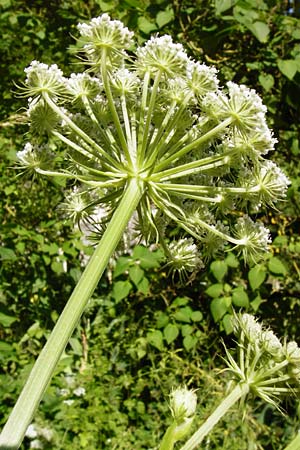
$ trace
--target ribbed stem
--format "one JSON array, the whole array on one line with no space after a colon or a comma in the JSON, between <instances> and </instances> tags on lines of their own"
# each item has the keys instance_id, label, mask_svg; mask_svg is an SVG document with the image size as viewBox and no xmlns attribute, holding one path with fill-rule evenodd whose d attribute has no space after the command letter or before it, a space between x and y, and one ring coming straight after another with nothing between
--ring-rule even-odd
<instances>
[{"instance_id":1,"label":"ribbed stem","mask_svg":"<svg viewBox=\"0 0 300 450\"><path fill-rule=\"evenodd\" d=\"M231 392L221 403L215 410L201 426L185 444L180 450L192 450L199 446L199 445L203 440L228 411L242 396L246 395L249 391L249 387L247 384L243 384L239 383Z\"/></svg>"},{"instance_id":2,"label":"ribbed stem","mask_svg":"<svg viewBox=\"0 0 300 450\"><path fill-rule=\"evenodd\" d=\"M299 431L297 435L284 450L299 450L300 446L300 433Z\"/></svg>"},{"instance_id":3,"label":"ribbed stem","mask_svg":"<svg viewBox=\"0 0 300 450\"><path fill-rule=\"evenodd\" d=\"M143 194L141 185L137 179L131 178L121 200L105 232L71 296L59 318L49 338L37 360L14 408L0 436L0 450L17 450L21 444L25 433L48 385L58 362L79 320L105 269L110 258L121 238L125 229Z\"/></svg>"}]
</instances>

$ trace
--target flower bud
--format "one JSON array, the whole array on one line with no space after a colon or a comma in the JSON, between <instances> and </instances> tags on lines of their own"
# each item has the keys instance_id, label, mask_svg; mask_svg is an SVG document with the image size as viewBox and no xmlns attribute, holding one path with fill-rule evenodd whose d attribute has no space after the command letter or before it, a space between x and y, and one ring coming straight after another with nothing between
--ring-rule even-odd
<instances>
[{"instance_id":1,"label":"flower bud","mask_svg":"<svg viewBox=\"0 0 300 450\"><path fill-rule=\"evenodd\" d=\"M175 390L171 392L170 397L170 407L174 418L176 422L181 422L186 420L184 419L191 418L195 414L197 403L197 397L194 390L190 390L186 387L182 387Z\"/></svg>"}]
</instances>

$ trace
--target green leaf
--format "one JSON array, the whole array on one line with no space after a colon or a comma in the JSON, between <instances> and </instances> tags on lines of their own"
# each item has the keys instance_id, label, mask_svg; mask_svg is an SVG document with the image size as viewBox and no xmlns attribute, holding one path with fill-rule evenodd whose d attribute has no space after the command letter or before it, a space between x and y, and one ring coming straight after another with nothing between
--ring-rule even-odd
<instances>
[{"instance_id":1,"label":"green leaf","mask_svg":"<svg viewBox=\"0 0 300 450\"><path fill-rule=\"evenodd\" d=\"M115 300L117 303L128 296L128 295L132 289L132 284L127 280L125 281L118 281L114 283L112 292L112 296Z\"/></svg>"},{"instance_id":2,"label":"green leaf","mask_svg":"<svg viewBox=\"0 0 300 450\"><path fill-rule=\"evenodd\" d=\"M159 27L160 29L168 23L173 21L171 20L174 20L174 13L172 8L168 8L163 11L159 11L159 12L156 16L156 22Z\"/></svg>"},{"instance_id":3,"label":"green leaf","mask_svg":"<svg viewBox=\"0 0 300 450\"><path fill-rule=\"evenodd\" d=\"M222 324L225 331L227 335L231 334L233 331L233 325L232 318L233 318L231 314L225 314L225 315L222 319Z\"/></svg>"},{"instance_id":4,"label":"green leaf","mask_svg":"<svg viewBox=\"0 0 300 450\"><path fill-rule=\"evenodd\" d=\"M190 298L188 297L176 297L174 301L172 303L171 307L184 306L188 304L190 300Z\"/></svg>"},{"instance_id":5,"label":"green leaf","mask_svg":"<svg viewBox=\"0 0 300 450\"><path fill-rule=\"evenodd\" d=\"M172 8L170 7L169 7L162 11L161 12L160 10L156 16L156 22L160 29L161 28L167 24L173 20L174 20L174 13Z\"/></svg>"},{"instance_id":6,"label":"green leaf","mask_svg":"<svg viewBox=\"0 0 300 450\"><path fill-rule=\"evenodd\" d=\"M140 282L139 282L137 287L138 291L145 295L147 295L149 292L149 282L147 278L145 277L144 276Z\"/></svg>"},{"instance_id":7,"label":"green leaf","mask_svg":"<svg viewBox=\"0 0 300 450\"><path fill-rule=\"evenodd\" d=\"M14 347L10 344L9 344L4 341L0 341L0 357L2 360L5 356L5 353L13 353L14 351Z\"/></svg>"},{"instance_id":8,"label":"green leaf","mask_svg":"<svg viewBox=\"0 0 300 450\"><path fill-rule=\"evenodd\" d=\"M163 332L165 338L168 344L172 343L177 337L179 333L179 331L178 327L174 324L169 323L164 329Z\"/></svg>"},{"instance_id":9,"label":"green leaf","mask_svg":"<svg viewBox=\"0 0 300 450\"><path fill-rule=\"evenodd\" d=\"M193 333L194 329L194 327L190 325L186 324L185 324L181 326L181 333L183 337L185 337Z\"/></svg>"},{"instance_id":10,"label":"green leaf","mask_svg":"<svg viewBox=\"0 0 300 450\"><path fill-rule=\"evenodd\" d=\"M133 259L139 261L140 265L143 269L158 268L160 265L161 261L165 258L163 252L158 250L158 251L153 252L151 251L147 248L143 246L140 245L135 247L132 256Z\"/></svg>"},{"instance_id":11,"label":"green leaf","mask_svg":"<svg viewBox=\"0 0 300 450\"><path fill-rule=\"evenodd\" d=\"M191 317L193 312L191 308L187 306L179 309L174 313L174 317L177 321L190 323L189 322L191 321Z\"/></svg>"},{"instance_id":12,"label":"green leaf","mask_svg":"<svg viewBox=\"0 0 300 450\"><path fill-rule=\"evenodd\" d=\"M149 332L148 332L146 336L147 340L148 343L153 346L159 350L163 350L163 335L161 331L159 330L154 330Z\"/></svg>"},{"instance_id":13,"label":"green leaf","mask_svg":"<svg viewBox=\"0 0 300 450\"><path fill-rule=\"evenodd\" d=\"M139 17L138 20L138 26L139 30L146 34L149 34L157 30L157 27L155 23L151 22L147 19L144 17Z\"/></svg>"},{"instance_id":14,"label":"green leaf","mask_svg":"<svg viewBox=\"0 0 300 450\"><path fill-rule=\"evenodd\" d=\"M251 303L251 306L255 312L258 311L259 307L260 307L261 303L265 302L264 301L261 297L259 293L258 294L255 298Z\"/></svg>"},{"instance_id":15,"label":"green leaf","mask_svg":"<svg viewBox=\"0 0 300 450\"><path fill-rule=\"evenodd\" d=\"M298 65L296 61L292 59L286 60L278 59L277 62L278 67L282 74L286 76L288 79L292 80L294 77L298 69Z\"/></svg>"},{"instance_id":16,"label":"green leaf","mask_svg":"<svg viewBox=\"0 0 300 450\"><path fill-rule=\"evenodd\" d=\"M215 12L217 16L233 7L236 2L235 0L215 0Z\"/></svg>"},{"instance_id":17,"label":"green leaf","mask_svg":"<svg viewBox=\"0 0 300 450\"><path fill-rule=\"evenodd\" d=\"M17 317L7 315L1 312L0 313L0 323L3 327L7 328L11 326L12 324L18 320Z\"/></svg>"},{"instance_id":18,"label":"green leaf","mask_svg":"<svg viewBox=\"0 0 300 450\"><path fill-rule=\"evenodd\" d=\"M162 328L166 326L169 321L169 318L165 313L159 312L159 314L156 320L156 327L158 328Z\"/></svg>"},{"instance_id":19,"label":"green leaf","mask_svg":"<svg viewBox=\"0 0 300 450\"><path fill-rule=\"evenodd\" d=\"M271 90L274 85L274 78L271 74L261 73L258 78L261 85L264 89L267 92Z\"/></svg>"},{"instance_id":20,"label":"green leaf","mask_svg":"<svg viewBox=\"0 0 300 450\"><path fill-rule=\"evenodd\" d=\"M188 351L195 347L197 345L198 339L196 336L188 335L183 339L183 344L184 348Z\"/></svg>"},{"instance_id":21,"label":"green leaf","mask_svg":"<svg viewBox=\"0 0 300 450\"><path fill-rule=\"evenodd\" d=\"M239 307L248 308L249 304L249 298L246 291L245 291L243 287L239 287L232 290L232 302L235 306Z\"/></svg>"},{"instance_id":22,"label":"green leaf","mask_svg":"<svg viewBox=\"0 0 300 450\"><path fill-rule=\"evenodd\" d=\"M219 322L220 320L227 312L231 302L231 299L227 297L222 297L220 298L216 298L212 300L210 304L210 308L213 318L215 322Z\"/></svg>"},{"instance_id":23,"label":"green leaf","mask_svg":"<svg viewBox=\"0 0 300 450\"><path fill-rule=\"evenodd\" d=\"M228 253L228 254L225 259L226 264L228 267L235 268L239 267L239 261L237 257L232 253Z\"/></svg>"},{"instance_id":24,"label":"green leaf","mask_svg":"<svg viewBox=\"0 0 300 450\"><path fill-rule=\"evenodd\" d=\"M106 2L102 0L97 0L98 5L100 6L102 12L105 12L113 10L115 7L115 3L114 1L108 2Z\"/></svg>"},{"instance_id":25,"label":"green leaf","mask_svg":"<svg viewBox=\"0 0 300 450\"><path fill-rule=\"evenodd\" d=\"M227 273L228 269L228 267L225 261L217 260L218 261L213 261L210 265L210 269L216 279L220 282L222 281L224 277Z\"/></svg>"},{"instance_id":26,"label":"green leaf","mask_svg":"<svg viewBox=\"0 0 300 450\"><path fill-rule=\"evenodd\" d=\"M114 269L113 275L114 277L118 277L120 275L125 273L129 268L131 263L132 263L132 259L128 257L122 256L117 259L116 265Z\"/></svg>"},{"instance_id":27,"label":"green leaf","mask_svg":"<svg viewBox=\"0 0 300 450\"><path fill-rule=\"evenodd\" d=\"M262 265L256 265L249 271L248 276L249 281L251 288L253 291L259 288L265 280L266 278L266 271L264 266Z\"/></svg>"},{"instance_id":28,"label":"green leaf","mask_svg":"<svg viewBox=\"0 0 300 450\"><path fill-rule=\"evenodd\" d=\"M286 275L287 273L287 269L283 263L280 259L281 258L274 256L276 257L271 257L268 262L268 267L271 272L278 275Z\"/></svg>"},{"instance_id":29,"label":"green leaf","mask_svg":"<svg viewBox=\"0 0 300 450\"><path fill-rule=\"evenodd\" d=\"M10 260L12 261L17 259L17 257L15 253L12 249L0 246L0 260Z\"/></svg>"},{"instance_id":30,"label":"green leaf","mask_svg":"<svg viewBox=\"0 0 300 450\"><path fill-rule=\"evenodd\" d=\"M130 267L129 272L129 276L130 278L137 287L144 276L144 271L138 266L140 265L135 264L134 266Z\"/></svg>"},{"instance_id":31,"label":"green leaf","mask_svg":"<svg viewBox=\"0 0 300 450\"><path fill-rule=\"evenodd\" d=\"M209 296L213 298L215 298L219 297L223 294L223 290L224 288L223 284L219 283L215 284L214 284L205 290L205 293Z\"/></svg>"},{"instance_id":32,"label":"green leaf","mask_svg":"<svg viewBox=\"0 0 300 450\"><path fill-rule=\"evenodd\" d=\"M202 320L203 319L203 315L201 311L193 311L191 315L191 320L194 322L198 322Z\"/></svg>"},{"instance_id":33,"label":"green leaf","mask_svg":"<svg viewBox=\"0 0 300 450\"><path fill-rule=\"evenodd\" d=\"M248 25L249 30L253 33L256 38L262 43L266 43L268 40L270 29L266 22L256 21L250 25Z\"/></svg>"}]
</instances>

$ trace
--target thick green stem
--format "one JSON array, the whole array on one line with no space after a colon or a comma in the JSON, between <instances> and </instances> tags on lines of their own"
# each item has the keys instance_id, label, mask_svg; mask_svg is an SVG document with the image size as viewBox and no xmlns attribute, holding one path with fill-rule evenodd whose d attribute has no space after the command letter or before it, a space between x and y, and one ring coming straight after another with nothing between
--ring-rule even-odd
<instances>
[{"instance_id":1,"label":"thick green stem","mask_svg":"<svg viewBox=\"0 0 300 450\"><path fill-rule=\"evenodd\" d=\"M284 450L299 450L300 446L300 433L299 431L297 435Z\"/></svg>"},{"instance_id":2,"label":"thick green stem","mask_svg":"<svg viewBox=\"0 0 300 450\"><path fill-rule=\"evenodd\" d=\"M228 411L242 396L246 395L249 391L249 387L247 384L243 384L239 383L231 392L221 403L215 410L201 426L185 444L180 450L192 450L196 448L210 432L213 428L222 418Z\"/></svg>"},{"instance_id":3,"label":"thick green stem","mask_svg":"<svg viewBox=\"0 0 300 450\"><path fill-rule=\"evenodd\" d=\"M14 408L0 436L0 450L17 450L21 444L27 428L31 421L35 411L50 381L56 366L79 320L105 269L110 258L121 238L125 229L143 194L139 180L131 178L121 200L104 234L72 294L57 322L49 338L37 360Z\"/></svg>"},{"instance_id":4,"label":"thick green stem","mask_svg":"<svg viewBox=\"0 0 300 450\"><path fill-rule=\"evenodd\" d=\"M176 441L174 437L174 432L176 428L176 422L173 422L172 425L169 426L166 432L163 437L162 441L160 445L159 450L173 450Z\"/></svg>"}]
</instances>

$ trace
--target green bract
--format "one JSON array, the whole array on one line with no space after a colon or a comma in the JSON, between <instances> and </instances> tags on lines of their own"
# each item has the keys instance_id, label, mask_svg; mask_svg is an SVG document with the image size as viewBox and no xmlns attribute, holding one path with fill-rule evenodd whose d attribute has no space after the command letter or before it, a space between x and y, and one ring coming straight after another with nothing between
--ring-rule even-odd
<instances>
[{"instance_id":1,"label":"green bract","mask_svg":"<svg viewBox=\"0 0 300 450\"><path fill-rule=\"evenodd\" d=\"M137 230L147 240L154 238L160 242L174 267L181 274L195 270L202 265L201 260L213 254L227 242L232 243L248 262L256 262L265 254L270 239L268 230L260 223L253 222L242 210L251 208L253 212L284 198L289 181L275 164L264 160L264 156L273 149L276 141L266 123L266 109L260 98L254 91L229 81L224 89L220 88L215 69L189 59L181 44L174 44L170 36L153 37L135 52L135 57L126 53L127 48L133 48L132 33L118 21L112 20L106 13L87 24L79 24L82 46L79 51L88 71L65 77L55 64L50 67L34 60L26 70L27 78L22 92L30 98L28 112L36 142L18 154L22 166L40 173L74 179L77 191L80 183L80 201L67 201L67 213L77 221L84 220L98 207L106 211L96 229L105 229L105 224L117 206L131 179L136 178L142 193L137 209ZM165 223L176 222L189 237L182 237L178 247L173 241L169 249L164 240ZM50 163L51 171L46 170L40 147L44 139L51 140L61 158L54 158ZM231 231L222 224L222 218L238 210L240 217Z\"/></svg>"}]
</instances>

